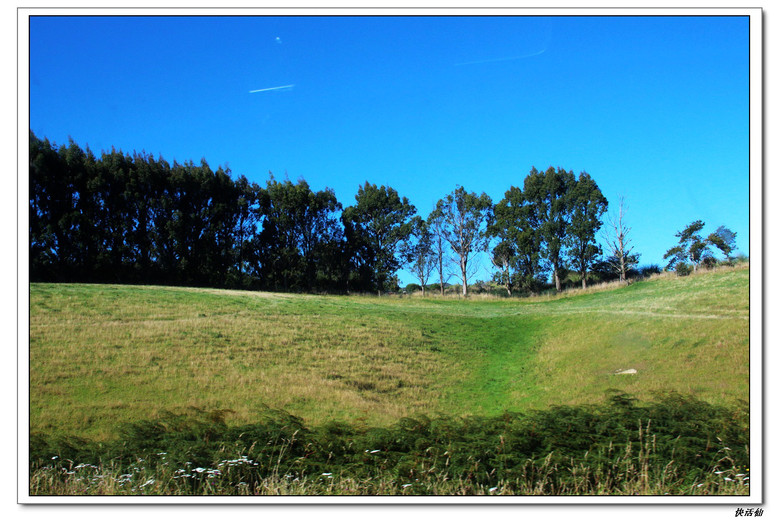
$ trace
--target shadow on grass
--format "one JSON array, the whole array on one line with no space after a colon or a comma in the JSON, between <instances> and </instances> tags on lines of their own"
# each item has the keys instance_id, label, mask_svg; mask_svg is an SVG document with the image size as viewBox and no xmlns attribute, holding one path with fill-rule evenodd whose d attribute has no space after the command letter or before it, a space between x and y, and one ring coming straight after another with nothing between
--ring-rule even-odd
<instances>
[{"instance_id":1,"label":"shadow on grass","mask_svg":"<svg viewBox=\"0 0 780 520\"><path fill-rule=\"evenodd\" d=\"M653 402L641 403L627 394L613 393L604 405L555 407L526 413L506 413L490 417L416 417L403 419L390 428L373 428L338 422L311 429L302 420L283 411L267 409L255 424L233 426L225 421L230 412L193 410L186 414L163 414L156 419L125 425L118 440L107 443L37 434L30 438L30 468L36 482L34 494L91 494L88 483L111 477L115 483L97 494L142 493L143 481L156 483L154 494L261 494L273 481L277 492L299 494L604 494L690 494L698 489L720 494L719 481L736 482L720 475L739 476L747 492L749 425L747 406L721 407L674 393L661 395ZM307 483L293 489L282 485L288 482ZM80 476L80 486L67 484Z\"/></svg>"}]
</instances>

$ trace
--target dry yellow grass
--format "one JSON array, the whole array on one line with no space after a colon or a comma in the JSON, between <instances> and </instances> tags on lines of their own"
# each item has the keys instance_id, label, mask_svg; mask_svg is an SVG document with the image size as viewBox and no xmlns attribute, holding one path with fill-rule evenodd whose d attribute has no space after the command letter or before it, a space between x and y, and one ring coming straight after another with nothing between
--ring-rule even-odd
<instances>
[{"instance_id":1,"label":"dry yellow grass","mask_svg":"<svg viewBox=\"0 0 780 520\"><path fill-rule=\"evenodd\" d=\"M188 407L232 410L230 421L251 422L267 407L282 408L315 424L336 420L358 420L381 425L418 413L466 414L601 401L607 389L616 388L648 400L654 391L674 390L723 404L747 397L749 370L749 269L745 266L679 278L665 275L629 286L594 287L551 298L399 298L314 296L180 288L34 284L31 289L30 350L31 429L77 433L98 438L111 436L119 423ZM636 368L636 375L614 376L615 370Z\"/></svg>"}]
</instances>

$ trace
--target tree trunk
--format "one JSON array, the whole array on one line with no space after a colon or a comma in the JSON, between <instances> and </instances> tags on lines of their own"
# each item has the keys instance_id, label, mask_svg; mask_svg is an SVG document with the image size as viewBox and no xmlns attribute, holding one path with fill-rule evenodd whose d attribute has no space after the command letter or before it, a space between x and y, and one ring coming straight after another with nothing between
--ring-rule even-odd
<instances>
[{"instance_id":1,"label":"tree trunk","mask_svg":"<svg viewBox=\"0 0 780 520\"><path fill-rule=\"evenodd\" d=\"M510 298L512 295L511 289L512 283L510 274L510 270L509 261L505 260L503 263L505 280L505 287Z\"/></svg>"},{"instance_id":2,"label":"tree trunk","mask_svg":"<svg viewBox=\"0 0 780 520\"><path fill-rule=\"evenodd\" d=\"M461 262L462 280L462 296L467 296L467 265L462 258Z\"/></svg>"},{"instance_id":3,"label":"tree trunk","mask_svg":"<svg viewBox=\"0 0 780 520\"><path fill-rule=\"evenodd\" d=\"M444 296L444 292L443 269L443 259L441 239L439 237L438 252L439 271L440 283L440 291L442 296Z\"/></svg>"},{"instance_id":4,"label":"tree trunk","mask_svg":"<svg viewBox=\"0 0 780 520\"><path fill-rule=\"evenodd\" d=\"M559 275L557 266L554 266L553 270L555 286L556 286L556 290L559 294L561 291L561 283Z\"/></svg>"},{"instance_id":5,"label":"tree trunk","mask_svg":"<svg viewBox=\"0 0 780 520\"><path fill-rule=\"evenodd\" d=\"M582 289L586 289L586 277L587 273L588 272L584 271L581 273L582 281Z\"/></svg>"},{"instance_id":6,"label":"tree trunk","mask_svg":"<svg viewBox=\"0 0 780 520\"><path fill-rule=\"evenodd\" d=\"M623 246L622 239L621 237L620 248L620 283L625 282L625 277L626 279L625 273L626 269L625 268L625 256L623 252Z\"/></svg>"}]
</instances>

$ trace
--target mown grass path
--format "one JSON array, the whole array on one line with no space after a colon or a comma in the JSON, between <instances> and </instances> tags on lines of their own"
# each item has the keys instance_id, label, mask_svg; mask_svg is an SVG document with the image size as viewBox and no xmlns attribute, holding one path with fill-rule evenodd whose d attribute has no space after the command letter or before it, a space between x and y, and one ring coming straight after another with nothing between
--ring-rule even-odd
<instances>
[{"instance_id":1,"label":"mown grass path","mask_svg":"<svg viewBox=\"0 0 780 520\"><path fill-rule=\"evenodd\" d=\"M315 424L337 419L384 425L413 414L486 414L563 404L601 402L610 387L648 399L654 392L674 390L723 405L749 396L749 268L743 267L679 278L666 276L624 287L526 299L465 299L293 295L202 289L66 284L32 284L30 291L30 360L31 430L109 438L121 422L148 418L163 410L230 409L235 421L249 422L266 407L282 408ZM636 368L636 375L615 376L615 370Z\"/></svg>"}]
</instances>

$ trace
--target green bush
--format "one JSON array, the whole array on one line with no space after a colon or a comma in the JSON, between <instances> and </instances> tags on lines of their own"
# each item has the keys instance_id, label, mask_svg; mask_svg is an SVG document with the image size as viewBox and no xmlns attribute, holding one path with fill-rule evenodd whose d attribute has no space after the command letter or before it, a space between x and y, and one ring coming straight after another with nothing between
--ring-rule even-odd
<instances>
[{"instance_id":1,"label":"green bush","mask_svg":"<svg viewBox=\"0 0 780 520\"><path fill-rule=\"evenodd\" d=\"M682 262L678 262L675 266L675 271L678 276L687 276L691 274L693 270L691 266L686 263Z\"/></svg>"}]
</instances>

